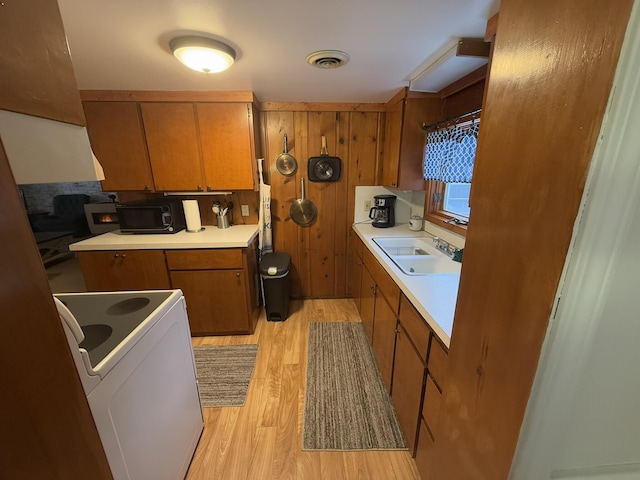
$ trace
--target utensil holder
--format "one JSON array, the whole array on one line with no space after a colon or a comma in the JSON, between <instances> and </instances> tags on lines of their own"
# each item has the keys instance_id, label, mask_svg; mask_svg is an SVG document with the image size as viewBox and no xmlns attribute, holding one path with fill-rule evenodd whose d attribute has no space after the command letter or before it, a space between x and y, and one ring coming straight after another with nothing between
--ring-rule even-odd
<instances>
[{"instance_id":1,"label":"utensil holder","mask_svg":"<svg viewBox=\"0 0 640 480\"><path fill-rule=\"evenodd\" d=\"M217 227L221 229L229 228L230 224L229 223L229 219L225 214L224 216L220 215L216 215L217 219Z\"/></svg>"}]
</instances>

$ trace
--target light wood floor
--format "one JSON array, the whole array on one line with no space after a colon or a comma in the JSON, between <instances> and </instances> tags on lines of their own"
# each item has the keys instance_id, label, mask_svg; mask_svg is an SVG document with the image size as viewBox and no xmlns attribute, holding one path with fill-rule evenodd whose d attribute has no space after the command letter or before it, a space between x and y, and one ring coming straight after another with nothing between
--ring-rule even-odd
<instances>
[{"instance_id":1,"label":"light wood floor","mask_svg":"<svg viewBox=\"0 0 640 480\"><path fill-rule=\"evenodd\" d=\"M333 480L348 479L410 480L419 478L414 462L407 451L344 452L319 452L301 451L305 387L308 323L319 321L360 321L352 299L291 301L291 316L284 322L266 322L263 311L254 336L207 337L193 338L193 345L259 344L259 349L256 367L245 406L224 408L204 408L205 427L187 476L188 480L203 479L241 480L246 479L329 479Z\"/></svg>"}]
</instances>

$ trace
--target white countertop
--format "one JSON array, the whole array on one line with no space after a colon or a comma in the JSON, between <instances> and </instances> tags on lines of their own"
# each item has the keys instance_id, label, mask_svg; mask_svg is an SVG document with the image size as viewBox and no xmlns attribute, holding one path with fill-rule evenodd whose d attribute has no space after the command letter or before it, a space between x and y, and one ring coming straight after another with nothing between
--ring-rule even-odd
<instances>
[{"instance_id":1,"label":"white countertop","mask_svg":"<svg viewBox=\"0 0 640 480\"><path fill-rule=\"evenodd\" d=\"M405 275L372 239L382 237L421 237L432 238L425 231L410 231L407 224L399 225L389 228L376 228L368 224L353 224L354 230L380 263L391 276L412 304L425 319L444 345L449 347L459 283L460 275L455 273L422 275ZM444 254L438 253L447 258Z\"/></svg>"},{"instance_id":2,"label":"white countertop","mask_svg":"<svg viewBox=\"0 0 640 480\"><path fill-rule=\"evenodd\" d=\"M124 234L117 230L71 244L68 250L75 251L112 250L165 249L200 249L223 248L241 248L249 246L258 234L258 225L252 224L250 225L234 225L224 229L220 229L215 226L204 226L204 230L194 233L184 230L174 234Z\"/></svg>"}]
</instances>

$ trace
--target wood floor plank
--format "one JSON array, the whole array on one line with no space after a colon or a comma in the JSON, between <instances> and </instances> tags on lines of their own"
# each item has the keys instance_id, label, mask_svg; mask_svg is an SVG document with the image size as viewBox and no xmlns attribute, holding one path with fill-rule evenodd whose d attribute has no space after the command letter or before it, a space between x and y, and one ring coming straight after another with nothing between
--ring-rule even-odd
<instances>
[{"instance_id":1,"label":"wood floor plank","mask_svg":"<svg viewBox=\"0 0 640 480\"><path fill-rule=\"evenodd\" d=\"M218 337L193 337L193 345L216 345L259 344L259 349L254 374L245 405L240 407L205 408L205 429L186 477L190 480L230 479L235 480L272 479L315 480L319 479L344 480L366 479L371 480L419 480L414 461L406 451L336 452L302 451L302 439L308 332L308 323L320 321L359 321L357 310L351 299L291 301L289 318L284 322L267 322L263 311L253 335Z\"/></svg>"}]
</instances>

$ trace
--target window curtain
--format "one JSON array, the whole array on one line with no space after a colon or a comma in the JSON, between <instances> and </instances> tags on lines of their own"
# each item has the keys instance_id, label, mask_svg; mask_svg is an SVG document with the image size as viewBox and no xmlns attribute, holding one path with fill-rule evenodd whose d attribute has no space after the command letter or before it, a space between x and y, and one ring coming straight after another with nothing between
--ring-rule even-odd
<instances>
[{"instance_id":1,"label":"window curtain","mask_svg":"<svg viewBox=\"0 0 640 480\"><path fill-rule=\"evenodd\" d=\"M425 180L437 180L447 183L459 182L464 183L470 183L472 178L474 161L476 150L479 127L479 120L474 120L470 123L454 125L443 129L436 129L428 134L424 152L423 171Z\"/></svg>"}]
</instances>

